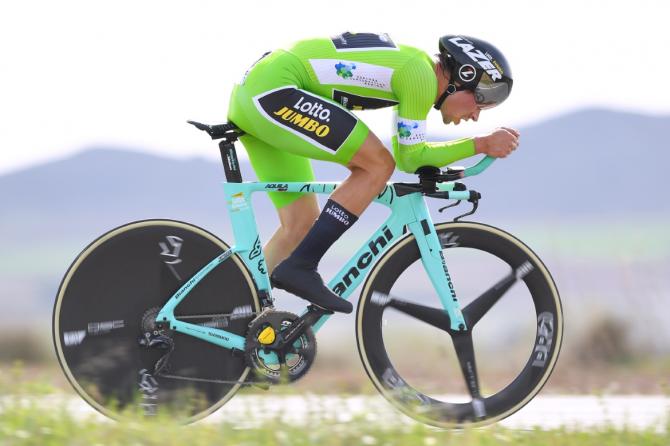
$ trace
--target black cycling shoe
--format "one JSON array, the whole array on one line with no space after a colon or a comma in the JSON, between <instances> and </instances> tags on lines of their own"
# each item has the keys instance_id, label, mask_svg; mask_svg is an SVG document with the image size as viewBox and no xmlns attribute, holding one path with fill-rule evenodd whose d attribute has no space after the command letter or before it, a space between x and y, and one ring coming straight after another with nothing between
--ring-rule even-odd
<instances>
[{"instance_id":1,"label":"black cycling shoe","mask_svg":"<svg viewBox=\"0 0 670 446\"><path fill-rule=\"evenodd\" d=\"M278 265L277 265L272 273L271 278L272 283L275 287L283 289L297 296L302 298L323 309L336 312L349 313L353 312L353 305L348 301L340 297L327 288L318 272L314 266L303 262L298 258L289 257Z\"/></svg>"}]
</instances>

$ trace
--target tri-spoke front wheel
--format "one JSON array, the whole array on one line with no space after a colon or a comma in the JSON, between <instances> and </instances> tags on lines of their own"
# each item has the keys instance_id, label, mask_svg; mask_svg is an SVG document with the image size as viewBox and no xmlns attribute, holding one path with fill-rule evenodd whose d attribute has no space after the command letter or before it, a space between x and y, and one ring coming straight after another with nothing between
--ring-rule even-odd
<instances>
[{"instance_id":1,"label":"tri-spoke front wheel","mask_svg":"<svg viewBox=\"0 0 670 446\"><path fill-rule=\"evenodd\" d=\"M540 259L523 243L504 231L482 224L462 222L435 225L435 229L441 241L444 255L468 328L464 331L451 331L448 317L421 263L419 250L414 235L407 235L388 251L373 268L363 289L357 312L357 342L362 361L369 376L380 393L403 412L419 421L440 427L489 424L511 415L530 401L546 382L555 364L561 344L563 320L560 298L552 277Z\"/></svg>"}]
</instances>

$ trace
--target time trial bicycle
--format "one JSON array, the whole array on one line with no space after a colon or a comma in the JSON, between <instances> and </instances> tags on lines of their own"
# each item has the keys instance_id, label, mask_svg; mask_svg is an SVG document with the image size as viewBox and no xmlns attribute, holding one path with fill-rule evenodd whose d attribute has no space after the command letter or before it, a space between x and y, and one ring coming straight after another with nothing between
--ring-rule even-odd
<instances>
[{"instance_id":1,"label":"time trial bicycle","mask_svg":"<svg viewBox=\"0 0 670 446\"><path fill-rule=\"evenodd\" d=\"M218 140L226 177L224 191L235 240L232 247L208 231L188 223L165 219L136 221L111 230L88 245L73 262L60 284L53 311L53 339L57 357L67 378L79 395L101 413L116 418L128 407L140 408L142 414L151 415L163 409L177 411L186 423L201 419L228 402L243 385L264 387L298 380L306 374L316 359L316 334L333 313L308 304L300 315L276 309L250 197L255 192L301 192L329 194L339 185L334 182L243 182L233 143L244 133L233 124L209 125L188 121ZM344 299L362 284L355 321L357 344L363 366L375 388L400 411L422 422L439 427L477 426L493 423L519 410L543 388L557 361L563 333L562 306L555 282L539 257L519 239L493 226L459 220L475 212L482 196L457 180L483 172L495 160L487 156L472 167L440 169L429 167L419 168L417 183L388 183L374 201L391 209L390 215L327 285ZM466 200L473 209L449 222L433 224L425 198L457 200L440 211ZM445 383L459 379L465 391L460 395L447 394ZM489 366L496 370L501 364L511 366L513 371L502 377L483 371ZM474 352L480 339L496 339L498 345Z\"/></svg>"}]
</instances>

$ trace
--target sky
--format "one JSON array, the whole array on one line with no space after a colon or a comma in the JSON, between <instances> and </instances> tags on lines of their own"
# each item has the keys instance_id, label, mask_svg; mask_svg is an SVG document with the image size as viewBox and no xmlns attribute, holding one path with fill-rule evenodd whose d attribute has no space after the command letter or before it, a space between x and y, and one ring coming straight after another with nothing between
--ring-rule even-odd
<instances>
[{"instance_id":1,"label":"sky","mask_svg":"<svg viewBox=\"0 0 670 446\"><path fill-rule=\"evenodd\" d=\"M395 41L435 53L440 35L459 33L490 40L504 52L513 69L514 87L510 98L500 107L482 112L478 123L444 126L435 110L428 118L429 133L448 140L456 134L481 134L500 126L521 127L584 107L596 106L656 115L670 114L670 89L664 79L670 72L668 19L670 12L669 1L589 1L585 0L441 2L353 1L324 2L163 0L69 1L38 1L28 0L0 3L0 174L70 155L90 147L125 147L173 157L219 157L216 145L184 122L188 119L214 123L225 121L231 87L262 53L302 38L333 35L345 31L388 32ZM362 118L382 139L391 136L392 110L362 111Z\"/></svg>"}]
</instances>

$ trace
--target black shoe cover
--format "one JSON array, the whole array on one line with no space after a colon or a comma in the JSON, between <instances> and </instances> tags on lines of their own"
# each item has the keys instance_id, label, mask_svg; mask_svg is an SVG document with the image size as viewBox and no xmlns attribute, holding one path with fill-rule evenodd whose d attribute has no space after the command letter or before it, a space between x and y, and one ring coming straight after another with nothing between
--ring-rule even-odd
<instances>
[{"instance_id":1,"label":"black shoe cover","mask_svg":"<svg viewBox=\"0 0 670 446\"><path fill-rule=\"evenodd\" d=\"M271 276L271 280L274 285L308 301L317 306L330 311L346 313L351 313L353 309L353 305L348 301L340 297L327 288L314 266L301 262L299 258L295 258L289 257L274 268Z\"/></svg>"}]
</instances>

